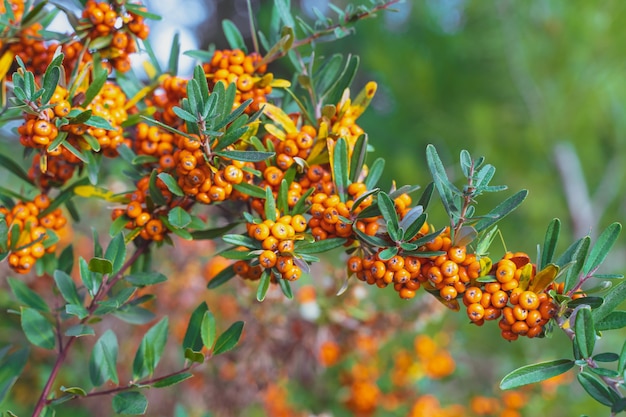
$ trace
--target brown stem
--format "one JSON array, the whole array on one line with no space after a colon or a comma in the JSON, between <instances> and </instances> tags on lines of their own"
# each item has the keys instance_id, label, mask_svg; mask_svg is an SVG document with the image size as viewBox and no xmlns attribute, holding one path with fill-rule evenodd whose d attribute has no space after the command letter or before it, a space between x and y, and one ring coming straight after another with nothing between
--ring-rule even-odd
<instances>
[{"instance_id":1,"label":"brown stem","mask_svg":"<svg viewBox=\"0 0 626 417\"><path fill-rule=\"evenodd\" d=\"M321 31L312 34L304 38L293 42L290 49L295 49L301 46L307 45L324 36L332 33L339 28L344 28L351 24L355 23L357 21L371 16L377 12L388 8L392 5L400 2L402 0L390 0L385 3L378 5L367 11L346 16L342 21L328 27ZM267 57L262 61L265 64L272 62L286 55L288 51L282 50L271 56Z\"/></svg>"},{"instance_id":2,"label":"brown stem","mask_svg":"<svg viewBox=\"0 0 626 417\"><path fill-rule=\"evenodd\" d=\"M77 336L71 336L67 339L67 343L63 346L60 328L57 328L57 333L59 337L59 354L56 359L50 374L32 413L32 417L39 417L43 409L52 401L47 399L57 375L67 356L69 349L77 339ZM87 322L91 317L97 306L97 303L102 300L112 286L122 278L124 273L138 258L147 248L147 244L139 247L127 261L123 265L120 270L112 279L108 279L104 281L95 295L87 309L88 313L87 317L82 319L81 323Z\"/></svg>"}]
</instances>

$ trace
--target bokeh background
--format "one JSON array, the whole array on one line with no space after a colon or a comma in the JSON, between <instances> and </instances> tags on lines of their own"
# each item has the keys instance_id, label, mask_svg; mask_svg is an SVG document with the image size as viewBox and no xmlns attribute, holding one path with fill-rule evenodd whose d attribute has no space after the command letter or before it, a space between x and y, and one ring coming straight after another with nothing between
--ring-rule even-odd
<instances>
[{"instance_id":1,"label":"bokeh background","mask_svg":"<svg viewBox=\"0 0 626 417\"><path fill-rule=\"evenodd\" d=\"M459 175L458 154L463 148L497 166L494 183L510 186L507 196L524 187L530 191L527 201L500 226L507 249L535 254L549 220L557 216L564 222L560 250L585 233L595 236L610 223L623 220L626 207L624 184L626 149L626 83L623 48L626 32L620 19L626 12L626 2L608 0L601 5L583 0L556 0L544 1L408 0L375 18L358 22L355 35L320 46L318 54L353 53L362 57L354 92L373 79L379 89L367 112L359 119L377 153L387 160L384 184L426 184L430 181L425 156L426 144L435 144L453 179ZM234 281L209 293L204 284L224 264L212 257L217 248L212 244L177 242L177 247L161 249L162 269L171 279L160 286L154 307L158 315L170 314L175 335L171 338L163 372L181 366L179 345L189 315L198 303L206 300L224 330L231 321L246 320L246 330L238 350L210 361L195 378L169 391L150 390L150 416L281 416L302 415L341 416L498 415L508 408L523 416L609 415L607 410L583 394L572 372L563 380L541 385L507 397L496 389L501 377L518 366L570 355L567 339L556 331L552 338L504 342L495 323L479 328L469 324L463 313L449 312L424 293L411 302L401 302L394 293L353 283L346 294L336 297L343 271L339 254L297 283L297 298L291 302L272 292L262 305L254 300L255 289ZM219 21L229 17L249 36L246 0L151 1L146 6L165 19L151 24L151 40L165 63L173 33L181 33L182 50L227 46ZM4 406L19 411L27 408L49 367L41 350L32 351L40 358L15 389L15 395ZM108 321L99 328L114 327L120 340L120 364L131 362L141 333L119 321ZM59 415L112 416L107 397L68 405ZM82 365L90 353L89 340L60 378L64 386L79 385L87 379ZM313 20L312 7L335 17L326 0L291 1L304 20ZM267 27L272 1L250 1L259 27ZM606 272L622 272L624 267L624 242L622 238L606 265ZM1 342L18 338L15 319L3 314ZM603 339L597 351L620 348L626 334L622 331ZM75 246L89 248L89 225L77 227L72 236ZM480 201L476 211L487 210L504 197L499 194ZM291 70L286 59L270 68L278 74L288 74ZM492 248L493 258L499 258L506 249L497 239ZM441 207L430 218L439 226L446 221ZM194 61L181 57L181 72L190 71ZM8 294L0 292L0 306L11 306ZM94 216L93 225L106 231L107 225ZM492 414L479 414L480 405L495 410Z\"/></svg>"}]
</instances>

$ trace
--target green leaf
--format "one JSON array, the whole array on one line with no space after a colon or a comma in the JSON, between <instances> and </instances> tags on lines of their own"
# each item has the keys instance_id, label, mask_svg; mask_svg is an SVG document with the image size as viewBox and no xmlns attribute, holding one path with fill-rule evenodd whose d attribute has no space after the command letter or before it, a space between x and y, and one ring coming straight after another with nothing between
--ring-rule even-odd
<instances>
[{"instance_id":1,"label":"green leaf","mask_svg":"<svg viewBox=\"0 0 626 417\"><path fill-rule=\"evenodd\" d=\"M368 139L367 134L361 134L357 139L355 143L350 162L350 167L349 180L353 183L358 182L359 177L362 171L364 163L366 158L368 143Z\"/></svg>"},{"instance_id":2,"label":"green leaf","mask_svg":"<svg viewBox=\"0 0 626 417\"><path fill-rule=\"evenodd\" d=\"M275 155L275 152L251 151L225 150L222 151L214 152L214 154L225 158L239 161L248 162L260 162L265 160Z\"/></svg>"},{"instance_id":3,"label":"green leaf","mask_svg":"<svg viewBox=\"0 0 626 417\"><path fill-rule=\"evenodd\" d=\"M337 194L340 196L342 202L346 201L349 171L348 146L346 140L342 137L337 140L334 148L332 166L333 179L336 189Z\"/></svg>"},{"instance_id":4,"label":"green leaf","mask_svg":"<svg viewBox=\"0 0 626 417\"><path fill-rule=\"evenodd\" d=\"M298 241L295 248L295 252L298 254L313 254L325 252L336 248L341 246L346 243L347 240L344 238L331 238L328 239L317 241L310 243L303 241Z\"/></svg>"},{"instance_id":5,"label":"green leaf","mask_svg":"<svg viewBox=\"0 0 626 417\"><path fill-rule=\"evenodd\" d=\"M276 205L275 200L273 196L271 188L268 185L266 188L266 194L264 206L264 210L266 219L273 221L277 221L276 214Z\"/></svg>"},{"instance_id":6,"label":"green leaf","mask_svg":"<svg viewBox=\"0 0 626 417\"><path fill-rule=\"evenodd\" d=\"M495 223L499 221L518 207L525 199L528 194L528 190L521 190L501 203L492 210L482 219L476 223L475 227L478 233L488 228Z\"/></svg>"},{"instance_id":7,"label":"green leaf","mask_svg":"<svg viewBox=\"0 0 626 417\"><path fill-rule=\"evenodd\" d=\"M134 305L127 305L123 307L116 310L112 313L115 317L123 321L131 324L142 325L150 322L154 320L155 314L151 311L142 307Z\"/></svg>"},{"instance_id":8,"label":"green leaf","mask_svg":"<svg viewBox=\"0 0 626 417\"><path fill-rule=\"evenodd\" d=\"M222 236L236 226L239 223L231 223L225 226L216 228L195 231L191 233L194 240L212 240ZM264 192L262 196L265 196Z\"/></svg>"},{"instance_id":9,"label":"green leaf","mask_svg":"<svg viewBox=\"0 0 626 417\"><path fill-rule=\"evenodd\" d=\"M171 225L178 229L186 228L185 227L190 224L192 219L190 214L181 207L176 205L168 214L168 220Z\"/></svg>"},{"instance_id":10,"label":"green leaf","mask_svg":"<svg viewBox=\"0 0 626 417\"><path fill-rule=\"evenodd\" d=\"M64 332L65 336L72 337L90 336L95 335L95 331L91 326L83 324L78 324L70 327Z\"/></svg>"},{"instance_id":11,"label":"green leaf","mask_svg":"<svg viewBox=\"0 0 626 417\"><path fill-rule=\"evenodd\" d=\"M168 317L165 317L148 330L145 334L136 353L133 363L133 375L136 380L144 377L153 375L154 371L160 360L167 340L168 324Z\"/></svg>"},{"instance_id":12,"label":"green leaf","mask_svg":"<svg viewBox=\"0 0 626 417\"><path fill-rule=\"evenodd\" d=\"M21 307L21 325L27 339L34 345L47 349L54 349L56 342L54 328L52 324L38 311L33 308L25 307Z\"/></svg>"},{"instance_id":13,"label":"green leaf","mask_svg":"<svg viewBox=\"0 0 626 417\"><path fill-rule=\"evenodd\" d=\"M427 163L436 188L439 194L447 214L452 219L458 218L459 214L459 208L455 205L454 196L452 190L452 185L449 180L444 166L435 148L432 144L429 144L426 149Z\"/></svg>"},{"instance_id":14,"label":"green leaf","mask_svg":"<svg viewBox=\"0 0 626 417\"><path fill-rule=\"evenodd\" d=\"M521 367L511 372L504 377L500 383L500 388L503 390L507 390L542 381L563 373L566 372L574 366L574 361L567 359L559 359L561 360L548 361Z\"/></svg>"},{"instance_id":15,"label":"green leaf","mask_svg":"<svg viewBox=\"0 0 626 417\"><path fill-rule=\"evenodd\" d=\"M97 387L110 380L117 385L119 382L116 366L118 353L118 342L115 334L110 328L98 339L93 348L89 363L89 371L92 384Z\"/></svg>"},{"instance_id":16,"label":"green leaf","mask_svg":"<svg viewBox=\"0 0 626 417\"><path fill-rule=\"evenodd\" d=\"M207 289L213 289L225 283L231 279L236 275L234 269L232 265L230 265L218 273L207 285Z\"/></svg>"},{"instance_id":17,"label":"green leaf","mask_svg":"<svg viewBox=\"0 0 626 417\"><path fill-rule=\"evenodd\" d=\"M208 350L212 349L216 339L216 322L214 317L211 311L207 310L204 314L202 319L201 328L201 338L204 345Z\"/></svg>"},{"instance_id":18,"label":"green leaf","mask_svg":"<svg viewBox=\"0 0 626 417\"><path fill-rule=\"evenodd\" d=\"M149 188L150 196L155 204L160 206L161 205L166 205L167 202L161 191L156 184L157 175L157 171L156 169L151 172L149 183Z\"/></svg>"},{"instance_id":19,"label":"green leaf","mask_svg":"<svg viewBox=\"0 0 626 417\"><path fill-rule=\"evenodd\" d=\"M163 282L167 281L167 277L165 275L158 272L137 272L129 275L125 277L125 280L134 286L140 287L157 284Z\"/></svg>"},{"instance_id":20,"label":"green leaf","mask_svg":"<svg viewBox=\"0 0 626 417\"><path fill-rule=\"evenodd\" d=\"M0 403L2 403L19 377L27 362L28 358L29 350L25 348L18 350L7 355L7 353L11 348L10 344L0 350Z\"/></svg>"},{"instance_id":21,"label":"green leaf","mask_svg":"<svg viewBox=\"0 0 626 417\"><path fill-rule=\"evenodd\" d=\"M190 318L183 342L182 346L185 350L188 348L194 351L200 351L204 345L201 336L201 326L204 315L208 310L208 306L205 301L195 309Z\"/></svg>"},{"instance_id":22,"label":"green leaf","mask_svg":"<svg viewBox=\"0 0 626 417\"><path fill-rule=\"evenodd\" d=\"M558 239L560 231L561 222L558 218L554 218L550 223L547 229L542 250L541 258L541 262L538 270L543 270L548 264L552 262Z\"/></svg>"},{"instance_id":23,"label":"green leaf","mask_svg":"<svg viewBox=\"0 0 626 417\"><path fill-rule=\"evenodd\" d=\"M205 355L201 352L195 351L190 348L186 348L184 352L184 357L189 360L196 363L203 363L205 359Z\"/></svg>"},{"instance_id":24,"label":"green leaf","mask_svg":"<svg viewBox=\"0 0 626 417\"><path fill-rule=\"evenodd\" d=\"M218 337L213 350L213 355L218 355L226 352L234 348L238 343L241 336L244 325L244 322L241 321L237 321L230 326L227 330Z\"/></svg>"},{"instance_id":25,"label":"green leaf","mask_svg":"<svg viewBox=\"0 0 626 417\"><path fill-rule=\"evenodd\" d=\"M60 77L61 72L59 67L55 66L56 67L49 67L44 74L42 86L45 91L41 98L41 105L47 105L54 94L56 88Z\"/></svg>"},{"instance_id":26,"label":"green leaf","mask_svg":"<svg viewBox=\"0 0 626 417\"><path fill-rule=\"evenodd\" d=\"M343 72L329 90L324 100L323 104L330 104L337 105L341 99L345 89L349 87L354 78L359 65L360 60L358 56L353 55L349 55Z\"/></svg>"},{"instance_id":27,"label":"green leaf","mask_svg":"<svg viewBox=\"0 0 626 417\"><path fill-rule=\"evenodd\" d=\"M120 271L124 263L126 256L126 247L123 234L119 233L112 239L107 248L103 257L111 262L112 266L112 271L109 273L114 274Z\"/></svg>"},{"instance_id":28,"label":"green leaf","mask_svg":"<svg viewBox=\"0 0 626 417\"><path fill-rule=\"evenodd\" d=\"M619 360L618 362L617 371L621 374L623 374L626 369L626 339L625 341L620 352Z\"/></svg>"},{"instance_id":29,"label":"green leaf","mask_svg":"<svg viewBox=\"0 0 626 417\"><path fill-rule=\"evenodd\" d=\"M604 405L608 406L612 406L614 399L609 390L599 379L586 372L582 372L577 375L578 381L588 394L597 401Z\"/></svg>"},{"instance_id":30,"label":"green leaf","mask_svg":"<svg viewBox=\"0 0 626 417\"><path fill-rule=\"evenodd\" d=\"M595 329L598 331L602 331L618 329L626 327L626 311L618 310L611 312L600 321L595 323Z\"/></svg>"},{"instance_id":31,"label":"green leaf","mask_svg":"<svg viewBox=\"0 0 626 417\"><path fill-rule=\"evenodd\" d=\"M227 41L231 49L239 49L247 53L247 49L245 44L244 39L241 33L237 27L231 20L227 19L222 19L222 27Z\"/></svg>"},{"instance_id":32,"label":"green leaf","mask_svg":"<svg viewBox=\"0 0 626 417\"><path fill-rule=\"evenodd\" d=\"M78 304L66 304L65 309L66 313L77 316L81 320L89 315L89 313L87 309L82 305Z\"/></svg>"},{"instance_id":33,"label":"green leaf","mask_svg":"<svg viewBox=\"0 0 626 417\"><path fill-rule=\"evenodd\" d=\"M184 192L182 190L179 186L176 180L170 174L165 172L161 172L156 176L164 182L169 191L173 193L173 194L181 197L184 196Z\"/></svg>"},{"instance_id":34,"label":"green leaf","mask_svg":"<svg viewBox=\"0 0 626 417\"><path fill-rule=\"evenodd\" d=\"M30 184L33 184L29 178L27 173L20 165L15 162L15 159L8 157L4 155L0 154L0 166L1 166L8 170L13 174L19 178Z\"/></svg>"},{"instance_id":35,"label":"green leaf","mask_svg":"<svg viewBox=\"0 0 626 417\"><path fill-rule=\"evenodd\" d=\"M35 292L30 289L25 283L17 279L13 278L8 278L8 282L11 289L14 295L18 301L26 305L42 312L48 312L49 308L45 301Z\"/></svg>"},{"instance_id":36,"label":"green leaf","mask_svg":"<svg viewBox=\"0 0 626 417\"><path fill-rule=\"evenodd\" d=\"M72 272L74 264L74 259L73 246L70 244L63 250L59 256L58 261L58 268L68 274Z\"/></svg>"},{"instance_id":37,"label":"green leaf","mask_svg":"<svg viewBox=\"0 0 626 417\"><path fill-rule=\"evenodd\" d=\"M188 372L178 374L172 375L165 378L161 379L153 384L152 383L152 387L157 388L163 388L175 385L184 381L194 376Z\"/></svg>"},{"instance_id":38,"label":"green leaf","mask_svg":"<svg viewBox=\"0 0 626 417\"><path fill-rule=\"evenodd\" d=\"M78 294L76 286L73 281L71 277L66 273L60 270L56 270L53 275L54 279L59 290L66 302L70 304L81 305L82 302Z\"/></svg>"},{"instance_id":39,"label":"green leaf","mask_svg":"<svg viewBox=\"0 0 626 417\"><path fill-rule=\"evenodd\" d=\"M60 386L60 391L71 394L83 397L87 395L86 391L83 388L79 387L68 387Z\"/></svg>"},{"instance_id":40,"label":"green leaf","mask_svg":"<svg viewBox=\"0 0 626 417\"><path fill-rule=\"evenodd\" d=\"M113 265L111 261L107 259L94 257L89 262L88 267L90 271L103 274L108 274L112 273L113 269Z\"/></svg>"},{"instance_id":41,"label":"green leaf","mask_svg":"<svg viewBox=\"0 0 626 417\"><path fill-rule=\"evenodd\" d=\"M381 191L378 195L378 207L386 223L391 223L394 225L398 225L398 219L394 203L391 199L386 193Z\"/></svg>"},{"instance_id":42,"label":"green leaf","mask_svg":"<svg viewBox=\"0 0 626 417\"><path fill-rule=\"evenodd\" d=\"M385 164L385 160L382 158L377 158L372 164L369 168L368 174L365 180L366 189L370 190L375 188L383 173L384 168Z\"/></svg>"},{"instance_id":43,"label":"green leaf","mask_svg":"<svg viewBox=\"0 0 626 417\"><path fill-rule=\"evenodd\" d=\"M265 299L271 280L271 270L267 269L264 269L260 277L259 283L257 289L256 297L259 302L261 302Z\"/></svg>"},{"instance_id":44,"label":"green leaf","mask_svg":"<svg viewBox=\"0 0 626 417\"><path fill-rule=\"evenodd\" d=\"M148 400L141 392L135 391L125 391L127 392L122 392L114 396L112 400L112 406L114 411L119 414L128 415L142 415L146 412L148 404Z\"/></svg>"},{"instance_id":45,"label":"green leaf","mask_svg":"<svg viewBox=\"0 0 626 417\"><path fill-rule=\"evenodd\" d=\"M580 305L586 305L593 309L600 307L603 303L603 297L585 296L587 297L583 297L571 300L567 303L567 307L574 308Z\"/></svg>"},{"instance_id":46,"label":"green leaf","mask_svg":"<svg viewBox=\"0 0 626 417\"><path fill-rule=\"evenodd\" d=\"M602 320L612 312L626 299L626 279L617 285L612 288L604 297L604 303L599 307L592 312L592 317L594 322L599 322Z\"/></svg>"},{"instance_id":47,"label":"green leaf","mask_svg":"<svg viewBox=\"0 0 626 417\"><path fill-rule=\"evenodd\" d=\"M615 353L610 352L607 352L603 353L597 354L593 356L593 360L597 361L598 362L602 362L606 363L615 362L619 360L619 356Z\"/></svg>"},{"instance_id":48,"label":"green leaf","mask_svg":"<svg viewBox=\"0 0 626 417\"><path fill-rule=\"evenodd\" d=\"M580 239L571 256L571 262L573 262L568 269L564 281L564 291L566 292L575 286L578 281L580 273L582 269L586 259L591 240L589 236L585 236L584 238Z\"/></svg>"},{"instance_id":49,"label":"green leaf","mask_svg":"<svg viewBox=\"0 0 626 417\"><path fill-rule=\"evenodd\" d=\"M109 229L109 236L113 237L121 233L125 228L125 227L129 220L129 218L124 214L115 219L111 224L110 228Z\"/></svg>"},{"instance_id":50,"label":"green leaf","mask_svg":"<svg viewBox=\"0 0 626 417\"><path fill-rule=\"evenodd\" d=\"M108 74L106 71L102 71L97 75L89 85L85 93L85 97L83 101L79 107L87 107L99 93L106 82Z\"/></svg>"},{"instance_id":51,"label":"green leaf","mask_svg":"<svg viewBox=\"0 0 626 417\"><path fill-rule=\"evenodd\" d=\"M585 276L595 270L605 259L618 237L622 229L622 224L615 222L606 228L598 238L591 251L582 271Z\"/></svg>"},{"instance_id":52,"label":"green leaf","mask_svg":"<svg viewBox=\"0 0 626 417\"><path fill-rule=\"evenodd\" d=\"M594 323L591 314L591 309L584 307L577 310L575 321L575 343L577 343L579 351L582 357L586 359L592 356L595 345L595 334Z\"/></svg>"},{"instance_id":53,"label":"green leaf","mask_svg":"<svg viewBox=\"0 0 626 417\"><path fill-rule=\"evenodd\" d=\"M170 54L168 62L168 72L173 75L177 75L178 69L178 64L180 52L180 35L177 31L172 39L172 43L170 49Z\"/></svg>"},{"instance_id":54,"label":"green leaf","mask_svg":"<svg viewBox=\"0 0 626 417\"><path fill-rule=\"evenodd\" d=\"M91 295L94 296L97 292L100 286L102 277L101 274L96 273L92 272L87 262L84 258L80 257L79 260L79 268L81 279L83 283Z\"/></svg>"},{"instance_id":55,"label":"green leaf","mask_svg":"<svg viewBox=\"0 0 626 417\"><path fill-rule=\"evenodd\" d=\"M289 299L293 299L293 292L289 281L281 278L279 278L278 281L281 290L285 296Z\"/></svg>"},{"instance_id":56,"label":"green leaf","mask_svg":"<svg viewBox=\"0 0 626 417\"><path fill-rule=\"evenodd\" d=\"M223 241L227 243L231 244L235 246L244 246L250 248L261 249L260 242L248 236L241 235L237 234L228 234L223 236Z\"/></svg>"},{"instance_id":57,"label":"green leaf","mask_svg":"<svg viewBox=\"0 0 626 417\"><path fill-rule=\"evenodd\" d=\"M244 182L232 185L234 189L244 194L257 198L265 198L266 194L264 189L256 185L251 184Z\"/></svg>"}]
</instances>

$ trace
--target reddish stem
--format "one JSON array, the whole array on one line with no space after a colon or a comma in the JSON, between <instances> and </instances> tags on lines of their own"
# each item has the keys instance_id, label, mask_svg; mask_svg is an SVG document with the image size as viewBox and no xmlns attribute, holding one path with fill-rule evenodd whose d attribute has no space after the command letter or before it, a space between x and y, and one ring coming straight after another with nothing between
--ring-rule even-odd
<instances>
[{"instance_id":1,"label":"reddish stem","mask_svg":"<svg viewBox=\"0 0 626 417\"><path fill-rule=\"evenodd\" d=\"M39 417L44 408L52 401L47 399L57 375L67 356L69 350L78 337L76 336L71 336L67 339L67 343L63 346L61 333L59 327L57 331L59 338L59 353L44 387L32 413L32 417ZM81 323L87 322L91 317L97 306L97 302L101 301L108 292L111 287L122 278L124 273L138 258L145 250L148 246L144 245L139 247L127 261L123 265L118 273L113 277L104 281L88 307L88 316L82 319Z\"/></svg>"}]
</instances>

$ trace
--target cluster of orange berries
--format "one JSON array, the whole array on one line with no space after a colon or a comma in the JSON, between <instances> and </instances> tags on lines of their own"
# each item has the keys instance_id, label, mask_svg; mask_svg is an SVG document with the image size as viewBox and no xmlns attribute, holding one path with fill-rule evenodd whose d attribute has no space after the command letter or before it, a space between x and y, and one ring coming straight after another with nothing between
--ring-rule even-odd
<instances>
[{"instance_id":1,"label":"cluster of orange berries","mask_svg":"<svg viewBox=\"0 0 626 417\"><path fill-rule=\"evenodd\" d=\"M100 50L102 57L108 60L117 71L124 72L130 70L130 54L135 53L137 49L133 35L141 39L146 39L149 34L149 28L146 24L143 17L108 2L97 2L93 0L88 0L82 14L82 23L91 27L87 36L92 40L111 36L110 44Z\"/></svg>"},{"instance_id":2,"label":"cluster of orange berries","mask_svg":"<svg viewBox=\"0 0 626 417\"><path fill-rule=\"evenodd\" d=\"M530 260L526 254L520 253L513 254L509 252L493 266L490 274L495 275L495 280L491 282L476 283L468 288L463 297L463 301L466 307L468 316L472 322L480 325L486 320L495 320L500 318L499 325L503 339L510 340L516 340L519 336L536 337L543 333L544 327L557 311L557 307L553 300L546 291L536 292L519 285L524 270L531 271L534 267L529 264Z\"/></svg>"},{"instance_id":3,"label":"cluster of orange berries","mask_svg":"<svg viewBox=\"0 0 626 417\"><path fill-rule=\"evenodd\" d=\"M253 52L247 55L241 50L236 49L232 50L216 50L210 62L204 64L203 69L207 76L209 88L212 89L220 80L226 84L236 84L237 91L233 108L235 108L247 100L252 99L252 103L246 108L246 113L253 113L259 110L262 104L267 102L267 97L272 91L271 82L273 78L271 74L263 76L267 69L267 65L261 63L262 57L258 54Z\"/></svg>"},{"instance_id":4,"label":"cluster of orange berries","mask_svg":"<svg viewBox=\"0 0 626 417\"><path fill-rule=\"evenodd\" d=\"M186 92L188 80L181 77L169 75L165 75L160 81L158 86L152 93L147 102L156 106L157 110L154 114L155 119L159 120L168 125L174 127L180 127L184 122L174 113L173 108L179 105L181 99L187 96Z\"/></svg>"},{"instance_id":5,"label":"cluster of orange berries","mask_svg":"<svg viewBox=\"0 0 626 417\"><path fill-rule=\"evenodd\" d=\"M16 272L20 274L26 274L31 270L36 261L48 253L53 253L56 249L56 244L46 244L49 231L59 231L67 222L59 207L42 216L42 212L50 206L50 200L46 194L40 194L31 201L19 202L11 208L0 206L0 217L3 217L8 227L8 242L13 241L12 232L20 233L15 245L8 257L9 266Z\"/></svg>"},{"instance_id":6,"label":"cluster of orange berries","mask_svg":"<svg viewBox=\"0 0 626 417\"><path fill-rule=\"evenodd\" d=\"M169 231L165 226L160 218L161 215L166 215L174 201L173 195L164 182L159 178L156 179L155 184L166 203L169 207L149 210L146 198L150 193L149 189L150 177L144 177L138 181L135 191L126 195L130 202L127 205L125 209L117 208L112 211L112 220L116 220L121 216L126 216L127 221L124 228L131 230L139 229L139 236L147 241L154 241L159 242L163 240L165 236Z\"/></svg>"},{"instance_id":7,"label":"cluster of orange berries","mask_svg":"<svg viewBox=\"0 0 626 417\"><path fill-rule=\"evenodd\" d=\"M307 225L304 215L297 214L293 216L287 215L280 216L276 221L266 220L260 223L247 223L248 235L257 241L261 242L262 249L254 262L237 261L234 265L235 271L240 277L253 279L264 270L273 270L272 278L277 277L290 281L294 281L300 278L302 270L294 260L293 255L296 235L305 232ZM260 269L255 268L257 265Z\"/></svg>"}]
</instances>

